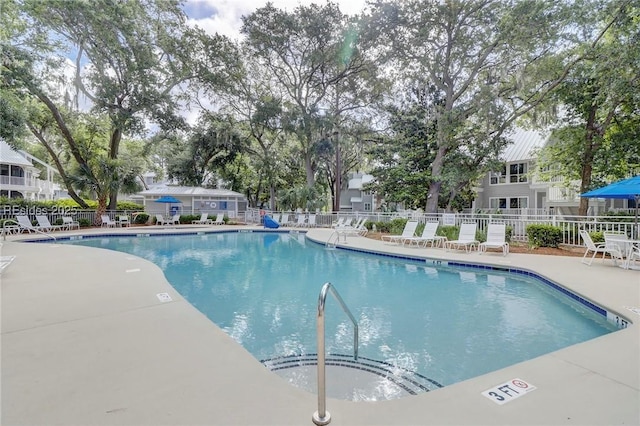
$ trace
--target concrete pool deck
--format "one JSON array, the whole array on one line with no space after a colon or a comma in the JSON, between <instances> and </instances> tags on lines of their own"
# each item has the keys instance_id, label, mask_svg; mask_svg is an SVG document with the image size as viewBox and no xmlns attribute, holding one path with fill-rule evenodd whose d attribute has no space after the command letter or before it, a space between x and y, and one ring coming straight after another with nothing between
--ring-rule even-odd
<instances>
[{"instance_id":1,"label":"concrete pool deck","mask_svg":"<svg viewBox=\"0 0 640 426\"><path fill-rule=\"evenodd\" d=\"M33 235L9 236L1 248L2 256L16 255L14 262L1 274L1 425L312 425L311 416L317 409L317 395L295 388L267 369L184 299L167 282L160 268L148 261L124 253L68 245L19 243L21 239L39 238ZM332 417L331 425L639 425L640 417L640 315L628 308L640 308L640 271L620 269L598 259L590 266L582 265L579 257L559 257L523 254L483 254L400 247L361 237L348 237L346 247L405 255L516 267L535 271L633 322L628 328L475 378L420 395L390 401L356 402L329 399L326 406ZM517 377L536 386L536 390L500 406L480 393ZM189 226L170 228L153 227L82 231L81 234L166 233L238 229L238 226L204 227ZM316 241L326 241L333 231L326 229L311 229L307 236ZM309 284L321 288L322 277L310 277ZM173 301L163 302L156 295L167 292ZM55 232L56 236L75 235L79 232Z\"/></svg>"}]
</instances>

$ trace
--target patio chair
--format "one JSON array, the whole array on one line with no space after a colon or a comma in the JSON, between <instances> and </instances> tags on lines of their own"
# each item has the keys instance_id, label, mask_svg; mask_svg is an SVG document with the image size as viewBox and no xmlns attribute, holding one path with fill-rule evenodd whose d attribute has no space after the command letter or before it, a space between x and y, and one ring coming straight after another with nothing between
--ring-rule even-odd
<instances>
[{"instance_id":1,"label":"patio chair","mask_svg":"<svg viewBox=\"0 0 640 426\"><path fill-rule=\"evenodd\" d=\"M315 227L317 226L316 219L317 221L317 217L316 214L310 214L308 218L307 225L309 227Z\"/></svg>"},{"instance_id":2,"label":"patio chair","mask_svg":"<svg viewBox=\"0 0 640 426\"><path fill-rule=\"evenodd\" d=\"M38 231L38 228L32 225L31 221L28 216L24 215L18 215L17 214L16 219L20 228L20 232L27 230L29 233Z\"/></svg>"},{"instance_id":3,"label":"patio chair","mask_svg":"<svg viewBox=\"0 0 640 426\"><path fill-rule=\"evenodd\" d=\"M638 245L634 245L631 250L631 252L627 260L627 269L632 268L637 270L640 266L636 262L640 262L640 248Z\"/></svg>"},{"instance_id":4,"label":"patio chair","mask_svg":"<svg viewBox=\"0 0 640 426\"><path fill-rule=\"evenodd\" d=\"M385 235L381 237L382 241L386 241L392 243L400 243L404 239L414 237L418 224L418 220L410 220L406 222L405 226L401 235Z\"/></svg>"},{"instance_id":5,"label":"patio chair","mask_svg":"<svg viewBox=\"0 0 640 426\"><path fill-rule=\"evenodd\" d=\"M156 225L166 225L170 223L170 221L164 218L163 215L159 214L156 214Z\"/></svg>"},{"instance_id":6,"label":"patio chair","mask_svg":"<svg viewBox=\"0 0 640 426\"><path fill-rule=\"evenodd\" d=\"M603 261L607 252L605 243L594 243L589 233L584 229L579 230L579 234L583 242L586 247L586 250L584 254L581 262L589 266L591 265L595 257L598 253L602 253L602 257ZM591 252L593 252L591 258L587 261L587 255Z\"/></svg>"},{"instance_id":7,"label":"patio chair","mask_svg":"<svg viewBox=\"0 0 640 426\"><path fill-rule=\"evenodd\" d=\"M80 229L80 225L78 221L75 221L72 217L64 216L62 218L63 223L62 226L67 229L65 230L70 230L74 228L79 229Z\"/></svg>"},{"instance_id":8,"label":"patio chair","mask_svg":"<svg viewBox=\"0 0 640 426\"><path fill-rule=\"evenodd\" d=\"M456 248L454 249L459 249L464 248L467 253L474 248L473 247L478 245L478 242L475 238L477 227L477 223L463 223L460 227L459 235L457 240L445 241L444 244L445 248L450 250Z\"/></svg>"},{"instance_id":9,"label":"patio chair","mask_svg":"<svg viewBox=\"0 0 640 426\"><path fill-rule=\"evenodd\" d=\"M175 225L179 225L180 223L180 214L176 214L172 216L172 218L168 221L172 224Z\"/></svg>"},{"instance_id":10,"label":"patio chair","mask_svg":"<svg viewBox=\"0 0 640 426\"><path fill-rule=\"evenodd\" d=\"M438 227L438 222L427 222L424 227L422 234L418 236L409 237L401 239L401 243L404 245L409 243L409 247L415 243L417 247L422 244L425 248L429 242L432 246L437 245L446 237L440 237L436 236L436 232Z\"/></svg>"},{"instance_id":11,"label":"patio chair","mask_svg":"<svg viewBox=\"0 0 640 426\"><path fill-rule=\"evenodd\" d=\"M338 240L342 236L346 243L346 236L365 236L369 230L363 225L367 222L367 218L362 218L357 221L355 225L343 226L335 229L335 231L338 235Z\"/></svg>"},{"instance_id":12,"label":"patio chair","mask_svg":"<svg viewBox=\"0 0 640 426\"><path fill-rule=\"evenodd\" d=\"M208 218L208 213L202 213L200 219L194 220L192 220L192 224L212 224L213 222L212 220Z\"/></svg>"},{"instance_id":13,"label":"patio chair","mask_svg":"<svg viewBox=\"0 0 640 426\"><path fill-rule=\"evenodd\" d=\"M485 253L488 248L502 249L503 256L506 256L509 252L509 245L506 241L506 224L489 224L487 230L487 240L484 242L479 244L478 247L479 254Z\"/></svg>"},{"instance_id":14,"label":"patio chair","mask_svg":"<svg viewBox=\"0 0 640 426\"><path fill-rule=\"evenodd\" d=\"M345 217L339 217L337 221L333 223L332 224L332 228L338 228L343 226L344 225Z\"/></svg>"},{"instance_id":15,"label":"patio chair","mask_svg":"<svg viewBox=\"0 0 640 426\"><path fill-rule=\"evenodd\" d=\"M101 227L116 227L117 223L111 219L109 215L101 215Z\"/></svg>"},{"instance_id":16,"label":"patio chair","mask_svg":"<svg viewBox=\"0 0 640 426\"><path fill-rule=\"evenodd\" d=\"M128 227L132 224L131 223L128 216L124 215L119 215L117 221L117 226L124 227Z\"/></svg>"},{"instance_id":17,"label":"patio chair","mask_svg":"<svg viewBox=\"0 0 640 426\"><path fill-rule=\"evenodd\" d=\"M606 252L611 258L613 262L617 267L619 260L622 266L625 262L625 255L627 252L627 245L628 237L625 233L610 232L606 231L603 233L605 241L605 248Z\"/></svg>"},{"instance_id":18,"label":"patio chair","mask_svg":"<svg viewBox=\"0 0 640 426\"><path fill-rule=\"evenodd\" d=\"M218 213L215 220L212 223L215 225L223 225L225 224L224 219L224 213Z\"/></svg>"},{"instance_id":19,"label":"patio chair","mask_svg":"<svg viewBox=\"0 0 640 426\"><path fill-rule=\"evenodd\" d=\"M293 226L297 227L301 227L305 226L306 221L306 217L304 214L300 214L297 216L297 220Z\"/></svg>"},{"instance_id":20,"label":"patio chair","mask_svg":"<svg viewBox=\"0 0 640 426\"><path fill-rule=\"evenodd\" d=\"M63 226L61 225L52 225L49 220L47 216L42 215L38 215L37 214L36 219L38 223L38 227L37 228L45 232L51 232L55 230L59 230L63 228Z\"/></svg>"},{"instance_id":21,"label":"patio chair","mask_svg":"<svg viewBox=\"0 0 640 426\"><path fill-rule=\"evenodd\" d=\"M290 226L289 218L289 214L283 214L281 218L280 225L283 226Z\"/></svg>"}]
</instances>

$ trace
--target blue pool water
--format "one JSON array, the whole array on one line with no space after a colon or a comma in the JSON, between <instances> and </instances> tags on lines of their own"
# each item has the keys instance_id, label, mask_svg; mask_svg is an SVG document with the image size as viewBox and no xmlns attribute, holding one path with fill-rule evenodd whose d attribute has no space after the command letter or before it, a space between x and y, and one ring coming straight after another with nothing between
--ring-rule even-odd
<instances>
[{"instance_id":1,"label":"blue pool water","mask_svg":"<svg viewBox=\"0 0 640 426\"><path fill-rule=\"evenodd\" d=\"M180 294L260 360L290 355L316 353L316 318L318 293L325 282L332 283L356 318L360 329L360 355L413 371L443 385L452 384L612 332L618 329L601 315L533 278L496 271L433 265L422 261L398 259L342 250L330 250L306 240L303 234L253 232L136 238L113 237L76 240L71 243L122 251L150 260L162 268L168 280ZM332 299L326 305L327 353L353 354L353 332L351 322Z\"/></svg>"}]
</instances>

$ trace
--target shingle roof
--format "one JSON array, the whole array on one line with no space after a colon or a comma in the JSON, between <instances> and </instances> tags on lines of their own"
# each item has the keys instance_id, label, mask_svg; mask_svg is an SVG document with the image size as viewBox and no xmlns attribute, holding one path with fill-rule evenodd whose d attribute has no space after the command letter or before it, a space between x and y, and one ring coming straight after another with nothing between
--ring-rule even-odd
<instances>
[{"instance_id":1,"label":"shingle roof","mask_svg":"<svg viewBox=\"0 0 640 426\"><path fill-rule=\"evenodd\" d=\"M8 164L26 166L33 166L31 162L15 150L3 140L0 140L0 163L4 164Z\"/></svg>"},{"instance_id":2,"label":"shingle roof","mask_svg":"<svg viewBox=\"0 0 640 426\"><path fill-rule=\"evenodd\" d=\"M541 148L545 144L546 140L538 131L529 131L521 129L517 129L512 133L506 137L513 142L505 148L501 156L502 160L506 162L512 162L522 160L528 160L534 157L533 153L537 148Z\"/></svg>"}]
</instances>

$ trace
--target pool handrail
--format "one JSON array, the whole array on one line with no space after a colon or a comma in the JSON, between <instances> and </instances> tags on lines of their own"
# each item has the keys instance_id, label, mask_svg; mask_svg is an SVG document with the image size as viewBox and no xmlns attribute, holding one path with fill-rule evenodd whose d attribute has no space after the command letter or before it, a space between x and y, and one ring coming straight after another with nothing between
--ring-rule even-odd
<instances>
[{"instance_id":1,"label":"pool handrail","mask_svg":"<svg viewBox=\"0 0 640 426\"><path fill-rule=\"evenodd\" d=\"M358 327L357 322L352 314L337 291L329 281L322 286L318 300L317 327L317 373L318 395L318 410L313 414L312 419L315 424L319 426L327 425L331 420L330 414L326 409L326 400L325 349L325 336L324 313L327 294L330 292L338 302L343 310L351 320L354 326L354 360L358 360Z\"/></svg>"}]
</instances>

